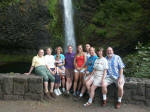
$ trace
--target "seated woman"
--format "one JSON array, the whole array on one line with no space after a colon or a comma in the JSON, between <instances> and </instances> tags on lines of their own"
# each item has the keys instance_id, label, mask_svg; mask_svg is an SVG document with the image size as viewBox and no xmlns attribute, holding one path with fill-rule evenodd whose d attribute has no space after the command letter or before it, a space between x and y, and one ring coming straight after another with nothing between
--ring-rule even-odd
<instances>
[{"instance_id":1,"label":"seated woman","mask_svg":"<svg viewBox=\"0 0 150 112\"><path fill-rule=\"evenodd\" d=\"M73 95L75 96L77 96L81 93L79 92L82 86L83 82L83 78L85 70L85 66L86 64L87 58L84 52L83 53L83 49L82 45L79 45L77 49L77 53L74 59L74 66L75 68L74 73L75 71L74 78L74 87L73 88L74 92ZM79 79L79 83L78 90L76 93L77 85Z\"/></svg>"},{"instance_id":2,"label":"seated woman","mask_svg":"<svg viewBox=\"0 0 150 112\"><path fill-rule=\"evenodd\" d=\"M98 58L95 54L95 48L91 47L89 49L89 54L90 52L89 56L90 55L88 59L87 60L85 73L84 78L84 80L81 92L79 96L79 99L82 98L84 93L85 93L86 89L86 85L85 85L88 80L90 79L90 75L93 71L94 67L94 64L97 58Z\"/></svg>"},{"instance_id":3,"label":"seated woman","mask_svg":"<svg viewBox=\"0 0 150 112\"><path fill-rule=\"evenodd\" d=\"M62 54L61 54L63 51L61 47L59 45L56 49L56 55L54 55L55 59L56 62L54 63L58 62L57 66L58 68L58 72L61 78L62 86L62 90L64 94L65 91L65 75L64 71L65 73L64 69L65 61L65 56ZM56 60L56 58L57 58L57 59Z\"/></svg>"},{"instance_id":4,"label":"seated woman","mask_svg":"<svg viewBox=\"0 0 150 112\"><path fill-rule=\"evenodd\" d=\"M44 51L43 49L39 49L37 56L35 56L33 57L32 64L28 73L24 73L27 75L30 75L34 68L35 68L35 74L39 76L42 76L44 80L44 85L45 91L44 91L47 98L50 99L51 99L51 97L55 98L55 94L53 92L55 78L54 77L49 71L46 65L44 55ZM49 78L51 81L51 87L50 92L49 94L48 86L48 82Z\"/></svg>"},{"instance_id":5,"label":"seated woman","mask_svg":"<svg viewBox=\"0 0 150 112\"><path fill-rule=\"evenodd\" d=\"M105 79L108 67L108 63L106 59L106 58L103 57L103 48L99 48L97 52L98 53L98 57L100 58L96 59L94 66L94 69L92 73L90 78L86 83L87 88L90 94L90 97L87 103L84 104L85 107L91 105L94 97L96 88L100 86L101 86L102 80Z\"/></svg>"},{"instance_id":6,"label":"seated woman","mask_svg":"<svg viewBox=\"0 0 150 112\"><path fill-rule=\"evenodd\" d=\"M55 59L53 55L51 55L52 53L52 47L51 49L50 47L46 49L46 53L47 53L45 56L46 65L48 68L51 74L55 75L56 74L55 65Z\"/></svg>"}]
</instances>

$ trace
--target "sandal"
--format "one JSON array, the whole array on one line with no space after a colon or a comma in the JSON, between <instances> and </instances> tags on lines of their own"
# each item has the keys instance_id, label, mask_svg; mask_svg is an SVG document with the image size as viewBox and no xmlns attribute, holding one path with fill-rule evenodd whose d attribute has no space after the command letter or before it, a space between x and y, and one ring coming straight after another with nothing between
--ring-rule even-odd
<instances>
[{"instance_id":1,"label":"sandal","mask_svg":"<svg viewBox=\"0 0 150 112\"><path fill-rule=\"evenodd\" d=\"M92 103L87 102L82 106L86 107L90 106Z\"/></svg>"}]
</instances>

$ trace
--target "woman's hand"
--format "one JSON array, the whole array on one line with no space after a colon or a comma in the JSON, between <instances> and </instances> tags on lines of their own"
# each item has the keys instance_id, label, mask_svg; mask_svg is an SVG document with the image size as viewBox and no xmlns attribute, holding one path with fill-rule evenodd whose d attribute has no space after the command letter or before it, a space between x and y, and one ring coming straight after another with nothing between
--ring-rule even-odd
<instances>
[{"instance_id":1,"label":"woman's hand","mask_svg":"<svg viewBox=\"0 0 150 112\"><path fill-rule=\"evenodd\" d=\"M63 65L62 64L58 64L59 67Z\"/></svg>"},{"instance_id":2,"label":"woman's hand","mask_svg":"<svg viewBox=\"0 0 150 112\"><path fill-rule=\"evenodd\" d=\"M26 75L30 75L30 73L23 73Z\"/></svg>"},{"instance_id":3,"label":"woman's hand","mask_svg":"<svg viewBox=\"0 0 150 112\"><path fill-rule=\"evenodd\" d=\"M55 69L54 71L49 70L51 74L52 72L52 75L55 75L56 71L55 73Z\"/></svg>"},{"instance_id":4,"label":"woman's hand","mask_svg":"<svg viewBox=\"0 0 150 112\"><path fill-rule=\"evenodd\" d=\"M80 71L82 69L78 67L77 66L77 70Z\"/></svg>"},{"instance_id":5,"label":"woman's hand","mask_svg":"<svg viewBox=\"0 0 150 112\"><path fill-rule=\"evenodd\" d=\"M53 71L52 74L55 75L56 73L56 71Z\"/></svg>"}]
</instances>

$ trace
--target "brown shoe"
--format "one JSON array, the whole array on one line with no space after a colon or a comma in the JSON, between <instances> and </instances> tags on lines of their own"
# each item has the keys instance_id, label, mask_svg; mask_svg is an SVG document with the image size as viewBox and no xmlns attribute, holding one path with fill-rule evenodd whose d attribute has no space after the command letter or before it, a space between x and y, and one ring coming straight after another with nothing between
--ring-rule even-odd
<instances>
[{"instance_id":1,"label":"brown shoe","mask_svg":"<svg viewBox=\"0 0 150 112\"><path fill-rule=\"evenodd\" d=\"M50 92L50 96L53 98L56 98L56 95L52 92Z\"/></svg>"},{"instance_id":2,"label":"brown shoe","mask_svg":"<svg viewBox=\"0 0 150 112\"><path fill-rule=\"evenodd\" d=\"M116 105L116 109L120 109L121 103L122 102L118 102Z\"/></svg>"},{"instance_id":3,"label":"brown shoe","mask_svg":"<svg viewBox=\"0 0 150 112\"><path fill-rule=\"evenodd\" d=\"M103 107L106 106L107 102L107 100L103 100L102 105Z\"/></svg>"},{"instance_id":4,"label":"brown shoe","mask_svg":"<svg viewBox=\"0 0 150 112\"><path fill-rule=\"evenodd\" d=\"M52 100L52 99L49 94L49 92L47 92L46 94L45 92L45 97L50 100Z\"/></svg>"}]
</instances>

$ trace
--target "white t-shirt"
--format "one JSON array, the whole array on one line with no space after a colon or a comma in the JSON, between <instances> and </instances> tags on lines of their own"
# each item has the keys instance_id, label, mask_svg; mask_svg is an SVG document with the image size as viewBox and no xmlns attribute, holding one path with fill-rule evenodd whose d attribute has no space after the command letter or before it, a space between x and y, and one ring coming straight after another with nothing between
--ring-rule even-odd
<instances>
[{"instance_id":1,"label":"white t-shirt","mask_svg":"<svg viewBox=\"0 0 150 112\"><path fill-rule=\"evenodd\" d=\"M94 64L94 69L97 71L105 71L103 70L108 69L108 63L106 59L107 58L102 57L104 58L97 58Z\"/></svg>"},{"instance_id":2,"label":"white t-shirt","mask_svg":"<svg viewBox=\"0 0 150 112\"><path fill-rule=\"evenodd\" d=\"M55 59L53 55L45 55L45 59L46 65L48 65L49 68L55 68Z\"/></svg>"}]
</instances>

